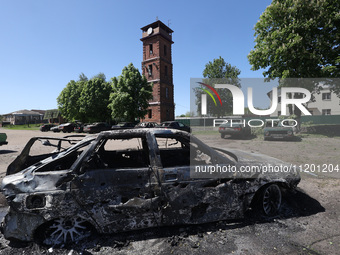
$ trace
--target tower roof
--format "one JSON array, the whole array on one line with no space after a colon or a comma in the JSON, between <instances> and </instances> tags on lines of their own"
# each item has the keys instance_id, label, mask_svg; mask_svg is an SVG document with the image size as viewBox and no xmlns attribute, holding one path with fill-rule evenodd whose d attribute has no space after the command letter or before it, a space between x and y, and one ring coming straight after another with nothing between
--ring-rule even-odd
<instances>
[{"instance_id":1,"label":"tower roof","mask_svg":"<svg viewBox=\"0 0 340 255\"><path fill-rule=\"evenodd\" d=\"M153 29L159 27L160 27L168 33L173 33L174 31L172 30L162 22L158 20L154 22L141 28L141 29L143 32L147 31L148 28L152 27Z\"/></svg>"}]
</instances>

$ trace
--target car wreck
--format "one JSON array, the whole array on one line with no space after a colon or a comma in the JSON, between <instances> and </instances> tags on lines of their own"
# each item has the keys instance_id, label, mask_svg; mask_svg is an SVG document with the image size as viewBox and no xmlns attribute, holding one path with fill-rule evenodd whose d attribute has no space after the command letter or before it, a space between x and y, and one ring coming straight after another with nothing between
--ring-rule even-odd
<instances>
[{"instance_id":1,"label":"car wreck","mask_svg":"<svg viewBox=\"0 0 340 255\"><path fill-rule=\"evenodd\" d=\"M84 137L46 138L32 138L18 157L7 169L7 176L3 179L1 187L10 207L3 221L1 229L6 239L18 239L24 241L39 240L48 245L75 242L89 235L94 231L101 233L109 233L161 226L187 224L197 224L228 219L239 219L244 217L246 211L253 207L258 207L266 215L276 215L281 204L281 190L285 189L294 190L300 180L299 174L292 170L282 173L267 174L259 171L251 173L235 172L216 176L202 175L193 172L196 166L216 164L223 166L231 166L239 170L242 166L259 165L281 165L286 163L264 155L239 151L230 151L223 148L211 148L189 133L178 130L151 128L109 131ZM28 155L33 143L39 141L46 145L51 145L53 140L57 140L56 149L51 153L34 156ZM64 147L65 142L69 147Z\"/></svg>"}]
</instances>

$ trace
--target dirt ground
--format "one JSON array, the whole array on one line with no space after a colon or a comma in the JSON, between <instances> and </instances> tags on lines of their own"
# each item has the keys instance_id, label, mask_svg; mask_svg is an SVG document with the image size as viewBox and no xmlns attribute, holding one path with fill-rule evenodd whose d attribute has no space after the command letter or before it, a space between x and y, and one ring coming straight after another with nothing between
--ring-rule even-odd
<instances>
[{"instance_id":1,"label":"dirt ground","mask_svg":"<svg viewBox=\"0 0 340 255\"><path fill-rule=\"evenodd\" d=\"M301 165L306 172L301 174L302 178L297 194L285 194L282 208L279 215L274 218L255 218L251 215L244 220L238 221L224 221L194 226L164 227L111 235L93 236L77 244L61 248L40 246L34 243L13 243L6 240L0 234L0 254L144 254L340 254L340 172L317 173L311 169L310 165L340 165L340 138L303 135L295 141L265 141L255 137L239 140L229 138L221 139L216 131L216 135L196 135L203 141L211 146L246 150L269 155L299 166ZM0 132L6 132L9 144L0 147L0 178L4 177L7 166L20 152L31 136L65 136L61 133L42 133L38 131L14 131L0 128ZM3 207L0 215L5 211ZM309 164L309 168L304 164Z\"/></svg>"}]
</instances>

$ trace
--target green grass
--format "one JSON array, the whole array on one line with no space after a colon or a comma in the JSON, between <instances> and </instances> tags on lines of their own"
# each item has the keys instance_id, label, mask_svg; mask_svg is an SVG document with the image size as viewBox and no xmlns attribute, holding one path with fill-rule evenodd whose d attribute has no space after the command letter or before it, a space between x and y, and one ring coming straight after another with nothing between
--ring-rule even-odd
<instances>
[{"instance_id":1,"label":"green grass","mask_svg":"<svg viewBox=\"0 0 340 255\"><path fill-rule=\"evenodd\" d=\"M192 134L195 135L215 135L220 136L219 132L214 130L200 130L196 131L193 131Z\"/></svg>"},{"instance_id":2,"label":"green grass","mask_svg":"<svg viewBox=\"0 0 340 255\"><path fill-rule=\"evenodd\" d=\"M302 139L313 138L325 138L336 139L340 139L340 137L330 137L326 135L320 134L305 133L301 133L296 136L298 136L302 138Z\"/></svg>"},{"instance_id":3,"label":"green grass","mask_svg":"<svg viewBox=\"0 0 340 255\"><path fill-rule=\"evenodd\" d=\"M27 125L27 124L25 125L12 125L3 127L3 129L18 130L39 130L39 129L41 125L42 124L31 124Z\"/></svg>"}]
</instances>

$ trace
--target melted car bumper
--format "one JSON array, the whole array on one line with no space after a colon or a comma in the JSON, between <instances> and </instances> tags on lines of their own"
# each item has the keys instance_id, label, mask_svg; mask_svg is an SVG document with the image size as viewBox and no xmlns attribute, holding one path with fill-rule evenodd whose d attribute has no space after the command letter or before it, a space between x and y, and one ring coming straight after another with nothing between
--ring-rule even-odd
<instances>
[{"instance_id":1,"label":"melted car bumper","mask_svg":"<svg viewBox=\"0 0 340 255\"><path fill-rule=\"evenodd\" d=\"M10 240L13 239L24 241L32 241L34 238L35 231L37 227L45 222L44 218L42 216L34 214L26 214L18 213L10 211L5 217L1 225L1 232L4 234L5 238Z\"/></svg>"}]
</instances>

